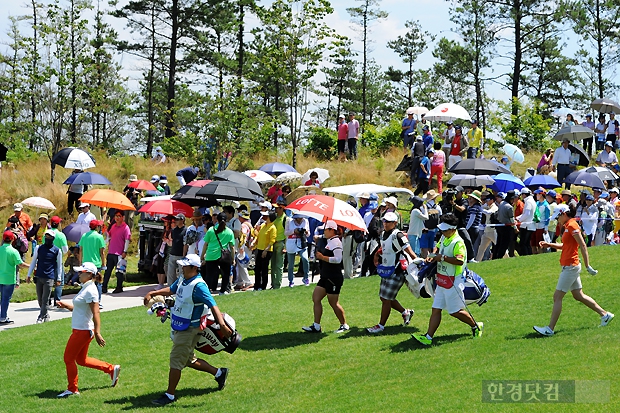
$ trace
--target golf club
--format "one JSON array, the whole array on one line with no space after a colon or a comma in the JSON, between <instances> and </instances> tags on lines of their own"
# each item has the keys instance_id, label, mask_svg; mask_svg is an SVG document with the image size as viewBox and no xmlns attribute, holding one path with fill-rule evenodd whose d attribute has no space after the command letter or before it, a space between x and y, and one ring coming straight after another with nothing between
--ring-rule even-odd
<instances>
[{"instance_id":1,"label":"golf club","mask_svg":"<svg viewBox=\"0 0 620 413\"><path fill-rule=\"evenodd\" d=\"M466 304L464 299L457 291L457 295L459 295L459 297L464 305L466 310L474 322L475 324L475 328L481 331L479 326L472 314L468 308L467 304ZM456 288L455 285L453 282L452 288L454 288L456 292Z\"/></svg>"}]
</instances>

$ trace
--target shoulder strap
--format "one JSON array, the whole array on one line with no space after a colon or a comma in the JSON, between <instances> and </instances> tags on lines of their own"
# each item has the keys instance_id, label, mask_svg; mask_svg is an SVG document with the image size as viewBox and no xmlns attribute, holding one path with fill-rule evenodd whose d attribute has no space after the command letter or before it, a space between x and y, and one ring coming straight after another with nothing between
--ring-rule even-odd
<instances>
[{"instance_id":1,"label":"shoulder strap","mask_svg":"<svg viewBox=\"0 0 620 413\"><path fill-rule=\"evenodd\" d=\"M215 229L214 227L214 235L215 235L218 242L220 246L220 249L223 249L223 247Z\"/></svg>"}]
</instances>

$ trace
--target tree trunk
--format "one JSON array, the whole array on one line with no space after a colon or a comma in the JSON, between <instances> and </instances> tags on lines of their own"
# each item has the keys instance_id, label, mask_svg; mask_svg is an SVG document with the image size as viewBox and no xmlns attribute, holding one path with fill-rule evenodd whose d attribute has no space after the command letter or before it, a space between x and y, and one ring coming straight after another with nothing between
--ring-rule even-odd
<instances>
[{"instance_id":1,"label":"tree trunk","mask_svg":"<svg viewBox=\"0 0 620 413\"><path fill-rule=\"evenodd\" d=\"M70 39L71 55L72 59L71 64L71 118L70 139L72 144L76 144L77 139L77 74L76 76L77 68L76 55L75 32L76 28L75 15L75 0L71 0L71 15L70 20L71 24L70 31Z\"/></svg>"},{"instance_id":2,"label":"tree trunk","mask_svg":"<svg viewBox=\"0 0 620 413\"><path fill-rule=\"evenodd\" d=\"M520 8L521 4L521 0L515 0L513 4L514 28L514 36L515 42L514 59L513 76L512 80L511 95L513 99L519 99L519 89L521 69L522 57L521 21L522 17ZM518 106L513 104L512 107L512 115L517 116L518 114Z\"/></svg>"},{"instance_id":3,"label":"tree trunk","mask_svg":"<svg viewBox=\"0 0 620 413\"><path fill-rule=\"evenodd\" d=\"M153 2L151 9L151 52L149 62L150 64L147 81L147 124L148 122L147 139L146 158L148 158L152 152L153 147L154 135L153 128L154 130L154 116L153 99L154 77L156 53L156 41L155 32L156 28L155 17L155 6Z\"/></svg>"},{"instance_id":4,"label":"tree trunk","mask_svg":"<svg viewBox=\"0 0 620 413\"><path fill-rule=\"evenodd\" d=\"M597 72L598 78L599 98L604 98L603 63L603 36L601 28L600 7L599 0L596 0L596 28L597 34L596 38L597 44Z\"/></svg>"},{"instance_id":5,"label":"tree trunk","mask_svg":"<svg viewBox=\"0 0 620 413\"><path fill-rule=\"evenodd\" d=\"M362 114L361 133L363 134L365 129L365 125L367 108L367 42L368 20L368 2L366 2L363 17L363 70L362 89L362 93L363 107Z\"/></svg>"},{"instance_id":6,"label":"tree trunk","mask_svg":"<svg viewBox=\"0 0 620 413\"><path fill-rule=\"evenodd\" d=\"M167 105L166 118L165 137L170 138L176 135L175 126L175 88L176 66L176 52L178 39L179 9L178 0L172 0L171 23L172 29L169 56L169 69L167 95Z\"/></svg>"},{"instance_id":7,"label":"tree trunk","mask_svg":"<svg viewBox=\"0 0 620 413\"><path fill-rule=\"evenodd\" d=\"M30 101L31 105L30 109L31 127L31 135L29 139L29 150L34 152L36 139L35 137L36 131L37 100L35 95L36 91L35 75L38 71L38 39L37 10L37 5L36 0L32 0L33 16L33 23L32 27L33 31L32 56L32 60L30 78ZM52 183L53 181L53 175L52 177Z\"/></svg>"},{"instance_id":8,"label":"tree trunk","mask_svg":"<svg viewBox=\"0 0 620 413\"><path fill-rule=\"evenodd\" d=\"M237 69L236 73L237 81L237 92L236 117L237 121L235 127L237 131L237 137L240 138L239 128L243 121L243 115L241 105L241 100L243 92L243 79L244 55L245 51L244 44L244 0L239 0L238 5L238 27L237 40L238 44Z\"/></svg>"}]
</instances>

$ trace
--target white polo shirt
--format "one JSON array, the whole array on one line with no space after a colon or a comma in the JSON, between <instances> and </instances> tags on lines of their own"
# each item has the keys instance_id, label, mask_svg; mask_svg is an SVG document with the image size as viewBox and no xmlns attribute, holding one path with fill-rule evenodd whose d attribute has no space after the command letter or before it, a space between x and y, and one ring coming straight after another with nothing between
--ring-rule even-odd
<instances>
[{"instance_id":1,"label":"white polo shirt","mask_svg":"<svg viewBox=\"0 0 620 413\"><path fill-rule=\"evenodd\" d=\"M89 303L98 303L99 301L97 288L93 280L90 280L82 285L82 288L74 298L73 303L74 308L72 314L72 328L78 330L94 330L93 314Z\"/></svg>"}]
</instances>

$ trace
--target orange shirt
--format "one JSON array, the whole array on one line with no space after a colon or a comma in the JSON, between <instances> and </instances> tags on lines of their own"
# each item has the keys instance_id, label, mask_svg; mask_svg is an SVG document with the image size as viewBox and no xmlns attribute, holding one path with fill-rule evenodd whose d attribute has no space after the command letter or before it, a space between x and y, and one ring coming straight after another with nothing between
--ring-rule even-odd
<instances>
[{"instance_id":1,"label":"orange shirt","mask_svg":"<svg viewBox=\"0 0 620 413\"><path fill-rule=\"evenodd\" d=\"M22 211L19 218L18 218L22 227L22 231L23 231L25 235L26 233L33 225L33 223L29 215ZM15 216L15 214L13 214L10 218Z\"/></svg>"},{"instance_id":2,"label":"orange shirt","mask_svg":"<svg viewBox=\"0 0 620 413\"><path fill-rule=\"evenodd\" d=\"M573 235L581 232L580 227L575 219L570 219L564 226L565 231L562 236L563 247L561 251L560 264L563 266L575 266L579 264L579 245Z\"/></svg>"},{"instance_id":3,"label":"orange shirt","mask_svg":"<svg viewBox=\"0 0 620 413\"><path fill-rule=\"evenodd\" d=\"M521 215L522 213L523 215L524 207L524 203L521 199L517 199L514 206L514 216L516 217ZM521 225L521 223L519 222L517 222L516 225L519 229Z\"/></svg>"}]
</instances>

